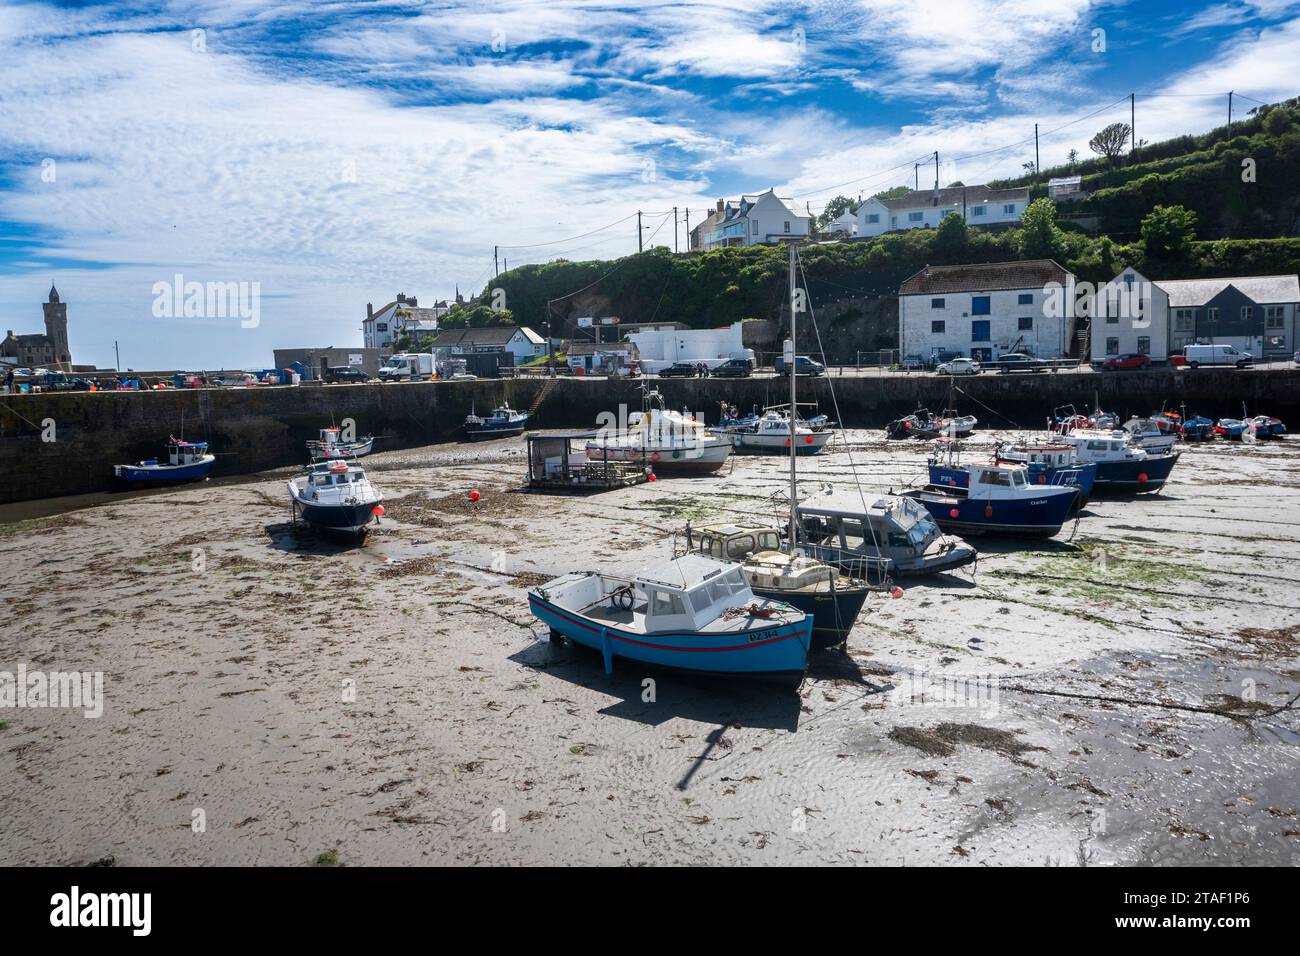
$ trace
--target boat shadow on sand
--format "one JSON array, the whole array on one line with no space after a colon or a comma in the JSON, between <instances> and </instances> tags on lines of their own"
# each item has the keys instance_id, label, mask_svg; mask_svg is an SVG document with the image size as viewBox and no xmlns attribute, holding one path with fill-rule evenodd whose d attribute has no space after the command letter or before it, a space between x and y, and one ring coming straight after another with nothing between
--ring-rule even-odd
<instances>
[{"instance_id":1,"label":"boat shadow on sand","mask_svg":"<svg viewBox=\"0 0 1300 956\"><path fill-rule=\"evenodd\" d=\"M300 520L296 523L284 521L264 525L269 547L283 552L303 555L330 556L358 550L364 546L365 538L346 533L332 533L315 529Z\"/></svg>"}]
</instances>

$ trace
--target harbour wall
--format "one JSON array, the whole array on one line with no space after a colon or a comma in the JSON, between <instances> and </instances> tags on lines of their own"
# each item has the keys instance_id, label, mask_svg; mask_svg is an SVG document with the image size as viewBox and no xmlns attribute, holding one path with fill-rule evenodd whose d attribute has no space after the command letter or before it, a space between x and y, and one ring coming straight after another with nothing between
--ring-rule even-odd
<instances>
[{"instance_id":1,"label":"harbour wall","mask_svg":"<svg viewBox=\"0 0 1300 956\"><path fill-rule=\"evenodd\" d=\"M537 378L451 382L17 395L0 395L0 504L113 488L112 465L162 456L168 435L209 441L217 459L213 476L245 474L306 461L304 443L330 423L353 419L358 435L375 434L378 452L459 440L464 418L473 408L483 414L503 401L527 410L545 384ZM1240 416L1244 401L1251 414L1268 413L1300 427L1300 369L1163 369L1128 373L1071 372L964 377L953 381L952 403L962 414L974 414L985 428L1040 427L1057 406L1072 404L1084 412L1095 403L1122 415L1147 414L1164 406L1214 418ZM921 406L937 411L949 406L949 379L926 374L876 373L799 381L800 402L815 402L824 413L838 417L851 428L876 428ZM555 379L533 420L537 428L592 428L599 413L641 408L639 382L593 378ZM713 424L722 399L742 409L787 401L788 385L780 379L652 380L671 408L688 408Z\"/></svg>"}]
</instances>

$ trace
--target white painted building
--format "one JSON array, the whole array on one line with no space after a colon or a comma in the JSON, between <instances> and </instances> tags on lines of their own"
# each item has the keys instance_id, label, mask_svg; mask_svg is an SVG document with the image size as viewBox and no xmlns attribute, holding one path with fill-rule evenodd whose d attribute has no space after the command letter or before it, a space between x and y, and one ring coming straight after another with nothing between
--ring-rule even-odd
<instances>
[{"instance_id":1,"label":"white painted building","mask_svg":"<svg viewBox=\"0 0 1300 956\"><path fill-rule=\"evenodd\" d=\"M547 353L546 340L529 328L512 326L493 326L478 328L446 329L433 341L431 349L446 349L452 355L458 354L509 351L514 355L514 364L518 365Z\"/></svg>"},{"instance_id":2,"label":"white painted building","mask_svg":"<svg viewBox=\"0 0 1300 956\"><path fill-rule=\"evenodd\" d=\"M791 199L779 197L770 189L764 193L744 196L736 203L725 203L721 215L702 231L700 238L704 250L728 246L746 246L808 237L810 230L811 217L798 211Z\"/></svg>"},{"instance_id":3,"label":"white painted building","mask_svg":"<svg viewBox=\"0 0 1300 956\"><path fill-rule=\"evenodd\" d=\"M1050 259L1012 262L927 267L903 282L899 291L899 343L902 357L918 356L925 360L934 352L947 351L989 362L1009 352L1025 352L1040 358L1053 358L1068 354L1074 330L1073 312L1068 306L1075 297L1075 276Z\"/></svg>"},{"instance_id":4,"label":"white painted building","mask_svg":"<svg viewBox=\"0 0 1300 956\"><path fill-rule=\"evenodd\" d=\"M1098 288L1094 301L1088 308L1091 315L1090 358L1093 363L1103 363L1108 357L1137 353L1149 355L1156 361L1163 361L1167 357L1169 338L1169 297L1167 292L1131 267L1127 267L1110 282Z\"/></svg>"},{"instance_id":5,"label":"white painted building","mask_svg":"<svg viewBox=\"0 0 1300 956\"><path fill-rule=\"evenodd\" d=\"M395 300L375 310L371 303L367 303L367 316L363 323L363 345L368 348L390 348L396 340L408 333L437 334L440 320L450 309L446 301L437 302L433 307L420 307L416 298L399 293Z\"/></svg>"},{"instance_id":6,"label":"white painted building","mask_svg":"<svg viewBox=\"0 0 1300 956\"><path fill-rule=\"evenodd\" d=\"M1092 362L1103 362L1110 355L1144 351L1159 363L1191 344L1229 344L1260 359L1289 357L1300 344L1300 279L1296 275L1248 276L1195 279L1166 279L1148 280L1128 268L1111 283L1145 284L1151 289L1147 301L1149 313L1140 317L1144 323L1128 329L1133 324L1108 314L1093 318L1090 349Z\"/></svg>"},{"instance_id":7,"label":"white painted building","mask_svg":"<svg viewBox=\"0 0 1300 956\"><path fill-rule=\"evenodd\" d=\"M743 323L736 323L730 326L713 329L701 329L646 331L632 333L627 337L636 347L642 369L652 372L678 362L704 363L713 366L734 358L755 359L753 351L743 346Z\"/></svg>"},{"instance_id":8,"label":"white painted building","mask_svg":"<svg viewBox=\"0 0 1300 956\"><path fill-rule=\"evenodd\" d=\"M846 238L858 235L858 222L856 214L847 210L829 223L826 232L831 237Z\"/></svg>"},{"instance_id":9,"label":"white painted building","mask_svg":"<svg viewBox=\"0 0 1300 956\"><path fill-rule=\"evenodd\" d=\"M859 205L856 216L858 236L871 237L889 232L920 228L936 228L947 215L954 212L964 216L969 226L1006 226L1018 222L1029 202L1029 188L994 190L985 185L949 187L936 190L909 191L905 196L889 199L870 198Z\"/></svg>"}]
</instances>

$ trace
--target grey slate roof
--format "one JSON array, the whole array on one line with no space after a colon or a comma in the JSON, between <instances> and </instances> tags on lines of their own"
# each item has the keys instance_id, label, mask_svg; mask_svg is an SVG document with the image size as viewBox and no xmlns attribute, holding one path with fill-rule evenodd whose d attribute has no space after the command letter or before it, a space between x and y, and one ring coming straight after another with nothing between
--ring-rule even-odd
<instances>
[{"instance_id":1,"label":"grey slate roof","mask_svg":"<svg viewBox=\"0 0 1300 956\"><path fill-rule=\"evenodd\" d=\"M1293 275L1233 277L1206 279L1172 280L1154 280L1154 284L1169 295L1170 308L1199 306L1205 304L1229 286L1233 286L1254 302L1264 304L1300 303L1300 278Z\"/></svg>"},{"instance_id":2,"label":"grey slate roof","mask_svg":"<svg viewBox=\"0 0 1300 956\"><path fill-rule=\"evenodd\" d=\"M947 187L936 190L913 190L901 197L876 200L890 210L911 209L930 206L939 207L961 206L964 192L966 204L1002 202L1028 202L1030 190L1026 187L996 190L982 184L966 187Z\"/></svg>"}]
</instances>

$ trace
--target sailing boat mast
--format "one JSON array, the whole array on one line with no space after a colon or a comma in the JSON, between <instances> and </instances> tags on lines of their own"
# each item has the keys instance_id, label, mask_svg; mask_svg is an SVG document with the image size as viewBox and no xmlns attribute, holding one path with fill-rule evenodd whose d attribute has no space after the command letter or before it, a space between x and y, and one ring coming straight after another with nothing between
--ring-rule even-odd
<instances>
[{"instance_id":1,"label":"sailing boat mast","mask_svg":"<svg viewBox=\"0 0 1300 956\"><path fill-rule=\"evenodd\" d=\"M790 462L790 487L789 491L790 511L789 554L794 555L797 545L797 509L796 464L797 455L796 432L797 403L796 399L797 367L796 328L798 300L796 292L795 268L796 247L794 241L789 241L789 253L790 349L785 365L790 381L789 434Z\"/></svg>"}]
</instances>

